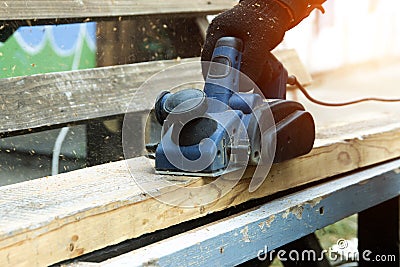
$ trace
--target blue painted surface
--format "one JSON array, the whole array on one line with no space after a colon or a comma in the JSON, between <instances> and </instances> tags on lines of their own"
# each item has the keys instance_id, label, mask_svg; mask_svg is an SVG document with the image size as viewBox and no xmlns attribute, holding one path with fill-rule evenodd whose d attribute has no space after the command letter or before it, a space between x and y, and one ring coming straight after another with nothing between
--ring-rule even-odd
<instances>
[{"instance_id":1,"label":"blue painted surface","mask_svg":"<svg viewBox=\"0 0 400 267\"><path fill-rule=\"evenodd\" d=\"M257 257L257 252L267 247L269 251L276 249L284 245L316 231L317 230L334 223L344 218L390 199L400 194L400 176L393 171L372 179L364 184L359 184L346 188L327 196L316 205L308 203L297 207L293 207L293 211L288 213L287 210L277 213L273 221L271 216L263 217L262 214L269 214L269 205L267 204L261 207L257 212L260 216L259 220L250 223L244 228L234 230L206 241L198 245L179 252L171 258L179 259L178 265L168 257L160 258L159 262L160 266L210 266L210 264L217 266L233 266ZM320 215L320 208L323 208L324 214ZM271 222L270 227L266 226L266 221ZM263 230L261 228L264 223Z\"/></svg>"},{"instance_id":2,"label":"blue painted surface","mask_svg":"<svg viewBox=\"0 0 400 267\"><path fill-rule=\"evenodd\" d=\"M57 47L57 49L67 51L74 50L77 45L80 34L81 28L85 27L86 34L85 37L90 38L91 42L96 43L96 22L91 22L83 24L70 24L52 25L29 27L27 26L21 27L16 31L20 37L25 43L33 48L40 46L46 41L46 35L51 35L52 45Z\"/></svg>"}]
</instances>

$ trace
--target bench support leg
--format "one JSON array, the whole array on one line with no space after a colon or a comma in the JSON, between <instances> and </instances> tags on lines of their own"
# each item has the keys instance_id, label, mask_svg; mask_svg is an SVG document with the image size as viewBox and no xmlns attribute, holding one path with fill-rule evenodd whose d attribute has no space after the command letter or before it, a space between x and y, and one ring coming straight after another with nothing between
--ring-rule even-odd
<instances>
[{"instance_id":1,"label":"bench support leg","mask_svg":"<svg viewBox=\"0 0 400 267\"><path fill-rule=\"evenodd\" d=\"M397 197L359 213L358 220L358 235L359 243L358 247L360 255L360 267L369 266L399 266L399 218L400 198Z\"/></svg>"}]
</instances>

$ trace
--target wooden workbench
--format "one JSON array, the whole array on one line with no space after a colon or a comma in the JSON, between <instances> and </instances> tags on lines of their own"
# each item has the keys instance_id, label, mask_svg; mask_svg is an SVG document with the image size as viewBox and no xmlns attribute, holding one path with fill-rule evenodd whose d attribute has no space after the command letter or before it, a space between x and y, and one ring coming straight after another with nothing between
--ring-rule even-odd
<instances>
[{"instance_id":1,"label":"wooden workbench","mask_svg":"<svg viewBox=\"0 0 400 267\"><path fill-rule=\"evenodd\" d=\"M143 157L112 163L0 188L0 215L0 257L1 265L30 265L34 262L38 265L48 265L68 259L130 239L190 220L249 201L302 185L396 158L400 156L400 124L395 113L391 116L383 114L380 120L352 122L348 124L326 126L318 131L315 147L310 154L274 166L262 186L253 193L248 193L249 179L242 178L235 188L219 199L221 188L202 192L197 196L188 196L176 194L165 182L166 180L185 186L201 185L210 182L206 179L181 177L180 178L155 175L149 159ZM141 190L136 181L145 182L148 188L153 188L151 195L179 199L182 204L189 203L195 198L218 198L212 203L191 208L185 208L167 205L160 202ZM132 173L128 171L127 164L136 167Z\"/></svg>"},{"instance_id":2,"label":"wooden workbench","mask_svg":"<svg viewBox=\"0 0 400 267\"><path fill-rule=\"evenodd\" d=\"M398 109L383 110L376 106L367 112L355 112L351 109L340 112L321 110L308 106L317 121L317 140L310 154L274 166L262 186L255 192L249 193L249 176L245 175L233 189L222 196L224 184L191 196L177 193L166 181L186 188L207 184L211 181L203 178L175 177L155 175L151 160L142 157L93 167L59 175L2 187L0 189L0 266L39 266L55 264L70 259L134 238L139 238L157 231L195 219L199 220L215 213L250 201L301 187L314 186L306 191L273 200L270 206L263 206L252 213L246 212L244 217L264 212L267 216L261 230L282 225L273 223L272 216L280 216L278 221L293 216L299 220L299 224L289 224L292 228L307 224L309 232L334 221L331 216L324 220L302 221L308 213L311 219L311 207L317 209L319 216L330 215L330 209L320 209L343 195L350 199L356 194L373 194L375 202L362 202L353 209L346 209L349 202L337 207L343 211L336 213L335 219L360 211L399 194L398 185L398 162L385 163L400 156L400 126ZM82 122L96 118L123 114L126 110L126 100L136 94L138 87L146 78L168 66L177 65L180 61L163 61L56 74L47 74L0 80L0 136L9 136ZM232 6L236 1L196 1L192 2L164 1L134 1L100 1L63 1L5 1L0 8L1 25L15 19L10 25L28 25L44 23L77 22L108 19L121 20L137 15L174 14L197 16L217 13ZM239 231L243 238L234 244L241 245L252 239L259 241L264 235L253 236L243 223L251 223L251 228L261 224L258 220L246 221L240 217L212 228L224 238ZM148 110L156 95L154 95L136 98L137 107L129 112ZM189 204L194 207L187 208L165 204L151 197L149 193L160 198L178 200L182 205ZM384 167L374 169L373 174L361 172L362 168L384 163ZM193 205L196 198L216 200L206 205ZM166 263L180 253L170 249L164 259ZM250 259L250 255L237 254L236 264ZM211 246L209 240L192 239L205 247ZM335 182L337 175L346 175L340 186ZM141 257L148 247L132 253ZM137 183L146 183L148 189L145 193ZM138 264L151 263L151 259L144 259ZM347 176L349 172L357 172L363 175ZM306 207L305 212L300 214L298 207ZM188 244L190 249L196 248L197 243ZM134 167L132 173L128 171L127 164ZM314 189L315 183L327 182ZM131 262L129 254L123 261ZM302 236L293 234L291 240ZM316 91L320 96L328 93ZM218 254L225 251L217 247ZM210 261L197 261L201 265ZM161 242L161 247L171 244ZM390 172L388 177L380 176ZM195 75L202 76L198 70ZM280 245L277 241L272 247Z\"/></svg>"}]
</instances>

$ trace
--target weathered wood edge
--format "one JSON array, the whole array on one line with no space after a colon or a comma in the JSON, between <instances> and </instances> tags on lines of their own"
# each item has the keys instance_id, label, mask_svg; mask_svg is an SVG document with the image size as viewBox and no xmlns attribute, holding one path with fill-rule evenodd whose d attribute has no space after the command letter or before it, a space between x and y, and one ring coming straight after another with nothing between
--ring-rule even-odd
<instances>
[{"instance_id":1,"label":"weathered wood edge","mask_svg":"<svg viewBox=\"0 0 400 267\"><path fill-rule=\"evenodd\" d=\"M32 265L32 261L39 265L47 265L71 258L148 233L236 205L255 198L260 198L283 190L312 182L398 157L400 156L400 126L398 122L385 130L376 127L375 134L370 127L369 134L363 135L356 134L353 138L339 139L333 142L331 137L328 142L314 148L310 154L274 166L261 188L253 193L248 193L249 179L242 179L234 189L214 203L190 209L169 206L142 194L141 190L128 182L132 179L122 162L105 165L57 176L5 187L0 189L3 196L10 190L20 193L22 213L17 217L17 221L22 219L26 221L26 226L10 230L15 224L11 221L1 222L0 257L1 265ZM138 172L155 184L156 191L166 196L179 197L166 189L158 188L157 179L165 179L142 170L143 166L139 159L134 159L138 161ZM72 206L67 203L60 208L58 202L63 201L69 189L80 193L78 204ZM51 192L41 192L37 198L26 196L33 188L48 188ZM104 188L98 185L101 176L106 176ZM39 205L50 205L49 214ZM13 204L4 199L3 208ZM27 208L35 216L25 214ZM209 194L218 194L217 190L213 192L203 192ZM18 215L18 203L14 203ZM195 182L201 184L202 178ZM27 221L37 219L35 223ZM82 176L86 170L87 177ZM353 123L348 127L354 127Z\"/></svg>"},{"instance_id":2,"label":"weathered wood edge","mask_svg":"<svg viewBox=\"0 0 400 267\"><path fill-rule=\"evenodd\" d=\"M0 20L30 20L51 19L74 18L83 18L132 16L139 15L166 14L176 14L180 13L195 14L215 14L232 7L238 1L230 0L220 0L216 1L200 0L184 1L168 0L164 1L146 0L137 0L133 1L127 0L114 1L92 0L62 0L64 1L56 0L51 1L35 0L26 1L18 0L4 1L0 6Z\"/></svg>"},{"instance_id":3,"label":"weathered wood edge","mask_svg":"<svg viewBox=\"0 0 400 267\"><path fill-rule=\"evenodd\" d=\"M150 263L161 266L169 266L179 259L179 265L188 266L228 265L233 266L254 258L259 250L271 251L339 220L399 195L400 191L400 175L395 172L400 166L400 159L355 173L275 200L250 211L238 214L147 246L95 265L104 267L119 266L144 266ZM70 266L86 266L86 262L78 265L73 264ZM357 200L354 199L353 195L357 195Z\"/></svg>"},{"instance_id":4,"label":"weathered wood edge","mask_svg":"<svg viewBox=\"0 0 400 267\"><path fill-rule=\"evenodd\" d=\"M144 82L153 75L166 68L182 63L192 62L199 59L190 59L186 60L175 60L139 63L135 64L74 71L34 75L30 76L0 79L0 110L2 114L1 120L0 133L8 132L78 121L125 113L132 98ZM133 102L130 106L133 112L145 110L151 108L150 102L155 96L144 95L138 95L136 110ZM192 74L188 71L187 76Z\"/></svg>"},{"instance_id":5,"label":"weathered wood edge","mask_svg":"<svg viewBox=\"0 0 400 267\"><path fill-rule=\"evenodd\" d=\"M74 71L34 75L30 76L0 79L0 134L6 134L25 130L84 121L96 118L107 117L130 112L140 112L150 110L154 103L156 96L167 88L169 84L177 84L180 80L202 81L201 68L198 57L189 59L158 61ZM283 50L274 53L283 63L290 72L296 74L303 83L310 83L311 78L305 69L299 66L300 60L295 50ZM149 78L158 73L174 66L178 67L176 75L168 76L161 76L157 81L153 81L151 89L141 87Z\"/></svg>"}]
</instances>

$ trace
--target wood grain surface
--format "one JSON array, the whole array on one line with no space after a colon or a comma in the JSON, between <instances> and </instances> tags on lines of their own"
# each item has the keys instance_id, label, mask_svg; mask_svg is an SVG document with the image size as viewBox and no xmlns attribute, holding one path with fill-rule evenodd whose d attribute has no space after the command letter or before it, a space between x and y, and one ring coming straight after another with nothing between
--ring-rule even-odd
<instances>
[{"instance_id":1,"label":"wood grain surface","mask_svg":"<svg viewBox=\"0 0 400 267\"><path fill-rule=\"evenodd\" d=\"M170 85L177 84L182 80L202 81L201 68L198 57L190 59L159 61L75 71L34 75L30 76L0 79L0 134L52 125L64 124L120 114L127 112L139 112L151 109L157 96L160 92L168 89ZM310 83L311 79L309 75L302 66L295 50L283 50L275 53L290 72L296 74L303 83ZM159 75L157 80L153 80L151 87L142 87L144 82L154 75L174 66L177 68L173 75Z\"/></svg>"},{"instance_id":2,"label":"wood grain surface","mask_svg":"<svg viewBox=\"0 0 400 267\"><path fill-rule=\"evenodd\" d=\"M50 19L73 18L84 18L101 17L142 15L157 14L185 13L192 14L213 14L218 13L233 6L238 1L230 0L220 0L216 1L202 0L181 1L171 0L160 1L152 0L117 0L43 0L13 0L11 1L2 1L0 8L0 20L27 20Z\"/></svg>"},{"instance_id":3,"label":"wood grain surface","mask_svg":"<svg viewBox=\"0 0 400 267\"><path fill-rule=\"evenodd\" d=\"M273 166L266 180L258 190L252 193L248 191L250 179L242 178L236 186L225 195L221 196L225 189L223 181L219 186L198 191L193 195L180 194L171 184L177 184L185 187L206 185L210 180L198 178L164 176L155 174L150 160L143 157L99 166L0 188L0 266L35 266L47 265L78 256L119 242L174 225L243 203L251 199L260 198L284 190L395 158L400 157L400 124L394 117L384 116L380 120L353 122L346 125L328 127L320 131L314 148L310 154ZM177 200L181 205L193 204L194 199L204 200L218 198L213 203L187 208L168 205L153 198L148 194L168 200ZM147 188L145 193L136 182ZM129 172L127 164L134 168Z\"/></svg>"}]
</instances>

